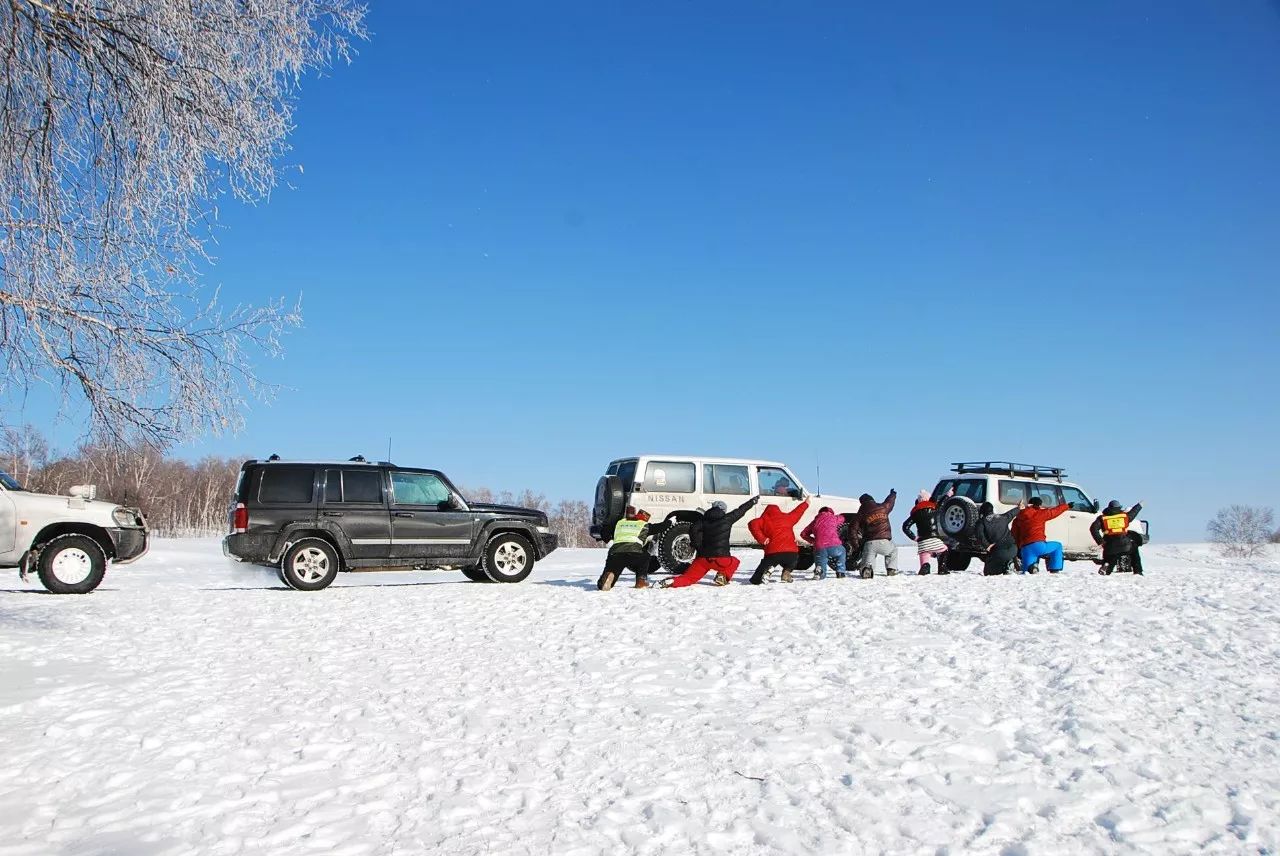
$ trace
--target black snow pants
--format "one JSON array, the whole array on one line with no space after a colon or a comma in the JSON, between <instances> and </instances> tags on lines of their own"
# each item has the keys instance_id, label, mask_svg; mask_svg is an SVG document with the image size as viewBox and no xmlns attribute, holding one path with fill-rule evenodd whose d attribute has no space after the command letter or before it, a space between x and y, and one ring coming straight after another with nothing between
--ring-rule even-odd
<instances>
[{"instance_id":1,"label":"black snow pants","mask_svg":"<svg viewBox=\"0 0 1280 856\"><path fill-rule=\"evenodd\" d=\"M786 552L784 553L765 554L758 567L751 576L750 581L753 585L759 585L763 583L765 575L770 569L779 569L783 572L793 572L798 564L799 552Z\"/></svg>"},{"instance_id":2,"label":"black snow pants","mask_svg":"<svg viewBox=\"0 0 1280 856\"><path fill-rule=\"evenodd\" d=\"M1011 543L1007 546L998 546L985 556L983 574L989 576L1007 574L1009 566L1013 561L1017 552L1016 545Z\"/></svg>"},{"instance_id":3,"label":"black snow pants","mask_svg":"<svg viewBox=\"0 0 1280 856\"><path fill-rule=\"evenodd\" d=\"M648 573L650 557L645 551L611 551L606 559L605 566L600 579L597 584L598 588L602 588L606 577L611 574L615 575L615 581L625 570L629 570L636 574L637 580L646 578Z\"/></svg>"}]
</instances>

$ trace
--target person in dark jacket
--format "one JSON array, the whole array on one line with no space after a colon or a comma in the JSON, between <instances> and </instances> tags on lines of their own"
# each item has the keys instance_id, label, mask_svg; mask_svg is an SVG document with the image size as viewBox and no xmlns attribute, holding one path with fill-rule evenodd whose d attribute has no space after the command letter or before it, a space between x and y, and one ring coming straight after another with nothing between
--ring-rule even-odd
<instances>
[{"instance_id":1,"label":"person in dark jacket","mask_svg":"<svg viewBox=\"0 0 1280 856\"><path fill-rule=\"evenodd\" d=\"M897 574L897 550L892 541L892 530L889 517L896 501L896 489L891 491L882 503L876 503L870 494L861 494L859 510L852 525L857 527L863 541L858 562L862 578L867 579L874 577L874 565L876 556L883 556L886 574L890 576Z\"/></svg>"},{"instance_id":2,"label":"person in dark jacket","mask_svg":"<svg viewBox=\"0 0 1280 856\"><path fill-rule=\"evenodd\" d=\"M1141 502L1136 504L1126 512L1118 500L1112 500L1091 525L1090 532L1096 543L1102 546L1102 563L1099 570L1100 574L1110 575L1122 557L1126 555L1130 556L1130 565L1136 575L1143 575L1139 549L1141 542L1141 535L1129 531L1130 524L1136 519L1142 508Z\"/></svg>"},{"instance_id":3,"label":"person in dark jacket","mask_svg":"<svg viewBox=\"0 0 1280 856\"><path fill-rule=\"evenodd\" d=\"M650 587L647 580L650 557L645 547L650 539L659 535L669 526L669 522L653 526L649 525L650 515L645 511L628 507L624 518L616 523L610 538L611 542L603 571L597 582L597 590L606 591L611 590L624 570L631 570L636 576L635 588L643 589Z\"/></svg>"},{"instance_id":4,"label":"person in dark jacket","mask_svg":"<svg viewBox=\"0 0 1280 856\"><path fill-rule=\"evenodd\" d=\"M774 569L781 569L781 582L790 583L799 558L799 550L794 529L810 505L805 500L790 512L783 512L778 505L768 504L761 516L752 522L750 526L752 533L764 548L764 556L749 581L754 585L761 585Z\"/></svg>"},{"instance_id":5,"label":"person in dark jacket","mask_svg":"<svg viewBox=\"0 0 1280 856\"><path fill-rule=\"evenodd\" d=\"M975 530L975 538L986 551L983 574L987 576L1008 574L1009 568L1017 554L1017 545L1011 530L1011 523L1025 505L1024 502L1002 514L995 514L993 505L989 502L983 502L979 508L980 519Z\"/></svg>"},{"instance_id":6,"label":"person in dark jacket","mask_svg":"<svg viewBox=\"0 0 1280 856\"><path fill-rule=\"evenodd\" d=\"M690 533L691 540L697 552L695 560L684 573L672 579L662 581L659 587L666 588L686 587L699 582L710 570L715 569L715 585L724 586L730 582L740 563L730 552L730 539L732 526L746 514L759 500L759 495L752 497L732 512L728 511L725 503L718 501L699 519L693 522Z\"/></svg>"},{"instance_id":7,"label":"person in dark jacket","mask_svg":"<svg viewBox=\"0 0 1280 856\"><path fill-rule=\"evenodd\" d=\"M950 547L941 537L936 522L937 505L932 501L930 493L921 489L917 501L902 526L903 533L916 544L919 562L919 575L928 575L931 571L931 562L935 559L938 563L938 574L945 575L951 573L942 559Z\"/></svg>"}]
</instances>

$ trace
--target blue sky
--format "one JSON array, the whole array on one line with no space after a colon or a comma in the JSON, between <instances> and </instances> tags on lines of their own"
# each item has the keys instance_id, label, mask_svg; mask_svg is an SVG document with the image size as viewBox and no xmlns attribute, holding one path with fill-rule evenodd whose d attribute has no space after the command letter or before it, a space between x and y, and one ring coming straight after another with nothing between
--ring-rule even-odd
<instances>
[{"instance_id":1,"label":"blue sky","mask_svg":"<svg viewBox=\"0 0 1280 856\"><path fill-rule=\"evenodd\" d=\"M819 460L824 491L847 494L931 486L953 460L990 457L1064 466L1100 498L1145 499L1156 537L1197 540L1215 509L1230 502L1275 505L1280 223L1280 7L1263 1L1127 3L372 3L371 37L354 63L303 85L290 159L306 169L260 207L225 208L217 265L208 274L229 302L302 294L306 320L282 360L261 363L262 374L287 388L271 406L255 406L243 435L183 446L181 455L382 456L392 434L397 462L443 467L461 482L586 499L610 458L653 450L783 459L811 484Z\"/></svg>"}]
</instances>

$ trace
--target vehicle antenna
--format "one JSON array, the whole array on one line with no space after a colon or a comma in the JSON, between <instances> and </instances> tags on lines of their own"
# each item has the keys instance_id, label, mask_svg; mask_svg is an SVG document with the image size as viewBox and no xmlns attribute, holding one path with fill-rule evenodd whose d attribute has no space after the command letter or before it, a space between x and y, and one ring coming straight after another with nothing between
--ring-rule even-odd
<instances>
[{"instance_id":1,"label":"vehicle antenna","mask_svg":"<svg viewBox=\"0 0 1280 856\"><path fill-rule=\"evenodd\" d=\"M392 436L393 435L389 434L388 439L388 444L387 461L391 463L392 457Z\"/></svg>"},{"instance_id":2,"label":"vehicle antenna","mask_svg":"<svg viewBox=\"0 0 1280 856\"><path fill-rule=\"evenodd\" d=\"M820 467L820 459L815 453L815 464L816 470L815 487L817 496L821 496Z\"/></svg>"}]
</instances>

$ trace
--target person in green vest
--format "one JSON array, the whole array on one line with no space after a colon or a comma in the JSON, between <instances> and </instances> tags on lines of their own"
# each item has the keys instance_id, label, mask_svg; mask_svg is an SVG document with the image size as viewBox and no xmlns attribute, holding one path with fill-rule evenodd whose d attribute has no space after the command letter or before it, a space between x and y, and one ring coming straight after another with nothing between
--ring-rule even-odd
<instances>
[{"instance_id":1,"label":"person in green vest","mask_svg":"<svg viewBox=\"0 0 1280 856\"><path fill-rule=\"evenodd\" d=\"M635 589L650 588L647 578L651 558L646 548L648 541L666 529L668 524L660 524L654 527L649 526L650 516L648 512L628 507L624 518L615 523L604 570L596 584L599 591L608 591L613 587L624 570L632 570L636 576Z\"/></svg>"}]
</instances>

